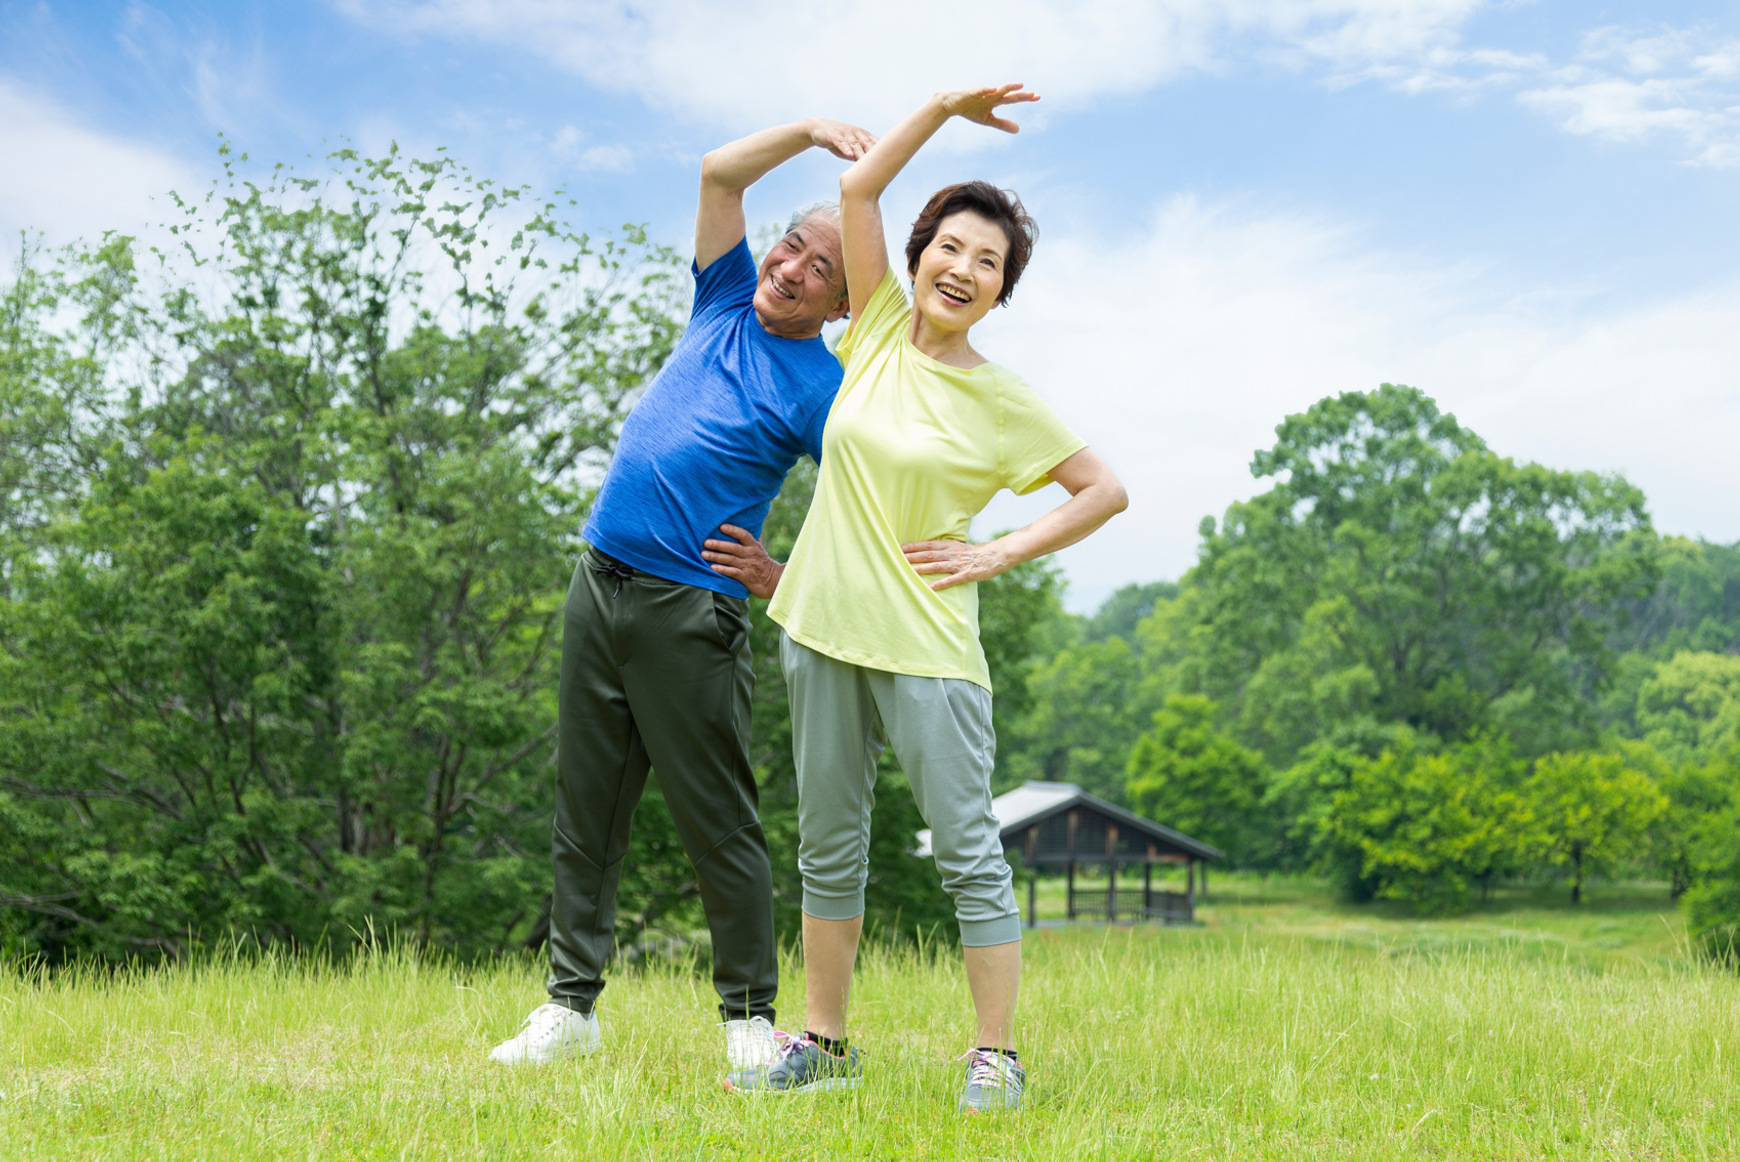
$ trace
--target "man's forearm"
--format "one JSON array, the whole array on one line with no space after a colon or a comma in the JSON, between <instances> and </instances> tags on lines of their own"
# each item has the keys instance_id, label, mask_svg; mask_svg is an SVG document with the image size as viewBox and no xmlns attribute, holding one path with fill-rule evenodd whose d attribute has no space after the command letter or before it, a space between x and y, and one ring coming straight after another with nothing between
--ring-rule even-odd
<instances>
[{"instance_id":1,"label":"man's forearm","mask_svg":"<svg viewBox=\"0 0 1740 1162\"><path fill-rule=\"evenodd\" d=\"M814 145L813 118L763 130L732 142L708 153L703 159L702 181L724 192L733 193L742 191L782 164Z\"/></svg>"}]
</instances>

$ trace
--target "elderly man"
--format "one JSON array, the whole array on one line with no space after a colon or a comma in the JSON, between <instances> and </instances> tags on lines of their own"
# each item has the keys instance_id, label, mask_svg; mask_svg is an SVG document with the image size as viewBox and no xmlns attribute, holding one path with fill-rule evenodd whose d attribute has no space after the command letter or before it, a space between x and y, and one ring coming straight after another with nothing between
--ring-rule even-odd
<instances>
[{"instance_id":1,"label":"elderly man","mask_svg":"<svg viewBox=\"0 0 1740 1162\"><path fill-rule=\"evenodd\" d=\"M687 332L624 425L613 461L584 533L589 545L567 592L560 687L549 997L490 1058L501 1063L543 1063L599 1049L602 1033L594 1008L613 943L615 900L635 809L652 768L695 872L712 939L715 982L731 1068L751 1068L772 1059L777 970L768 850L757 814L757 789L748 755L752 683L747 589L702 560L702 543L725 525L757 538L771 501L800 455L821 459L823 426L841 379L840 365L824 346L821 329L848 312L836 206L802 210L757 270L745 239L744 191L768 172L812 146L853 161L875 144L873 135L847 124L813 119L759 132L709 153L703 161L695 242L695 297Z\"/></svg>"}]
</instances>

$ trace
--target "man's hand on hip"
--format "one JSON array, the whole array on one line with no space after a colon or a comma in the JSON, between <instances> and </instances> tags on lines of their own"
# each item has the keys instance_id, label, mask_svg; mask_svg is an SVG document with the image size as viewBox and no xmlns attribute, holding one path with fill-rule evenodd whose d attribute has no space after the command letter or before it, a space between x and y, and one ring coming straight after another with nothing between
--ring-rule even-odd
<instances>
[{"instance_id":1,"label":"man's hand on hip","mask_svg":"<svg viewBox=\"0 0 1740 1162\"><path fill-rule=\"evenodd\" d=\"M723 524L720 531L733 540L708 539L704 543L703 557L713 571L738 581L756 597L769 600L774 594L786 566L769 558L761 542L746 530L730 524Z\"/></svg>"}]
</instances>

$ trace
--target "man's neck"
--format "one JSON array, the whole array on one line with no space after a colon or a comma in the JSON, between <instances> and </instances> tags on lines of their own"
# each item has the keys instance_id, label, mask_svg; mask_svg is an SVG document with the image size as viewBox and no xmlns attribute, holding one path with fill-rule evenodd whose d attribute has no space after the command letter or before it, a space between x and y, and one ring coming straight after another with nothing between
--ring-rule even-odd
<instances>
[{"instance_id":1,"label":"man's neck","mask_svg":"<svg viewBox=\"0 0 1740 1162\"><path fill-rule=\"evenodd\" d=\"M795 340L802 340L814 338L821 334L822 329L819 325L810 330L802 332L793 331L789 332L770 325L758 309L755 313L758 322L768 334L776 337Z\"/></svg>"}]
</instances>

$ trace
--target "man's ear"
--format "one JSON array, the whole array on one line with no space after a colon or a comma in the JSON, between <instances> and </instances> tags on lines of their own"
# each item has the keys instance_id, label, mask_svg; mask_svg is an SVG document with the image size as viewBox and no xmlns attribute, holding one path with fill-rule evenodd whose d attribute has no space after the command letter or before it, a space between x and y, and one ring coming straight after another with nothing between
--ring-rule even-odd
<instances>
[{"instance_id":1,"label":"man's ear","mask_svg":"<svg viewBox=\"0 0 1740 1162\"><path fill-rule=\"evenodd\" d=\"M846 317L849 313L850 301L848 295L842 295L835 307L831 309L824 321L830 323Z\"/></svg>"}]
</instances>

